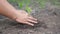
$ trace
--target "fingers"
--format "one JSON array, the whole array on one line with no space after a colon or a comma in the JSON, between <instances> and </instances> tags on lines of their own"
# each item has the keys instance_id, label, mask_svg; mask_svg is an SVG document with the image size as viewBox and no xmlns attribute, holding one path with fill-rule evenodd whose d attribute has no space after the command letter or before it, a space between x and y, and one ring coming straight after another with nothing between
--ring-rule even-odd
<instances>
[{"instance_id":1,"label":"fingers","mask_svg":"<svg viewBox=\"0 0 60 34\"><path fill-rule=\"evenodd\" d=\"M25 24L32 26L34 26L34 24L30 23L26 21L27 22L23 21L17 20L17 22Z\"/></svg>"},{"instance_id":2,"label":"fingers","mask_svg":"<svg viewBox=\"0 0 60 34\"><path fill-rule=\"evenodd\" d=\"M27 21L32 23L36 23L38 22L30 19L27 19Z\"/></svg>"},{"instance_id":3,"label":"fingers","mask_svg":"<svg viewBox=\"0 0 60 34\"><path fill-rule=\"evenodd\" d=\"M16 19L17 22L25 24L32 26L33 26L35 25L31 23L26 21L21 21L18 19Z\"/></svg>"},{"instance_id":4,"label":"fingers","mask_svg":"<svg viewBox=\"0 0 60 34\"><path fill-rule=\"evenodd\" d=\"M36 19L31 16L27 18L35 21L37 21L37 19Z\"/></svg>"},{"instance_id":5,"label":"fingers","mask_svg":"<svg viewBox=\"0 0 60 34\"><path fill-rule=\"evenodd\" d=\"M34 24L27 22L24 23L31 26L34 26Z\"/></svg>"}]
</instances>

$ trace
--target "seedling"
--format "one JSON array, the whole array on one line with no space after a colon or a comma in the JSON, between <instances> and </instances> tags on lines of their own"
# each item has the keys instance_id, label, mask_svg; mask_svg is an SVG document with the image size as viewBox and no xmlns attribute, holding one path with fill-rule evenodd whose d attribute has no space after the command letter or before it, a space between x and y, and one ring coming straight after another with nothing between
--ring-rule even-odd
<instances>
[{"instance_id":1,"label":"seedling","mask_svg":"<svg viewBox=\"0 0 60 34\"><path fill-rule=\"evenodd\" d=\"M28 11L28 14L30 14L32 10L30 7L26 7L25 9L27 13Z\"/></svg>"},{"instance_id":2,"label":"seedling","mask_svg":"<svg viewBox=\"0 0 60 34\"><path fill-rule=\"evenodd\" d=\"M29 6L31 2L31 0L8 0L11 2L16 2L17 3L19 8L22 9L24 5L25 7L26 13L27 11L30 15L32 9L29 7ZM45 8L45 3L49 0L34 0L39 3L40 8ZM55 0L51 1L53 0L50 1L56 5L60 5L58 1L57 3L58 0L54 1Z\"/></svg>"},{"instance_id":3,"label":"seedling","mask_svg":"<svg viewBox=\"0 0 60 34\"><path fill-rule=\"evenodd\" d=\"M30 4L30 0L7 0L11 2L16 2L17 3L19 8L22 9L23 6L26 5L26 9L25 7L26 13L27 11L29 15L31 13L31 9L28 5Z\"/></svg>"}]
</instances>

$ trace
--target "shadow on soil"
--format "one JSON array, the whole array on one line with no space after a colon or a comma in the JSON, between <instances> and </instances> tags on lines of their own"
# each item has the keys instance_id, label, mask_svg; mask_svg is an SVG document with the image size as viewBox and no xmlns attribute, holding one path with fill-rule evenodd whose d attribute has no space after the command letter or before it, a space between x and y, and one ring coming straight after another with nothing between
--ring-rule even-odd
<instances>
[{"instance_id":1,"label":"shadow on soil","mask_svg":"<svg viewBox=\"0 0 60 34\"><path fill-rule=\"evenodd\" d=\"M42 27L46 29L47 27L47 26L44 22L40 21L39 20L37 24L34 24L34 26L26 25L27 24L17 23L16 21L12 23L12 20L9 24L9 25L13 26L17 26L14 28L18 28L27 29L34 29Z\"/></svg>"}]
</instances>

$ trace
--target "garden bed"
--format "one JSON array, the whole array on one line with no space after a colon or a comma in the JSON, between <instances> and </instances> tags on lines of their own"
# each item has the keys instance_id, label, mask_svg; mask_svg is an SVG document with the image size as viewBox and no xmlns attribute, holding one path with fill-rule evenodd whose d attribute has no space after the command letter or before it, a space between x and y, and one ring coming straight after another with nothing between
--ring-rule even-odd
<instances>
[{"instance_id":1,"label":"garden bed","mask_svg":"<svg viewBox=\"0 0 60 34\"><path fill-rule=\"evenodd\" d=\"M17 23L17 22L7 18L0 19L0 34L60 34L60 8L54 6L47 2L46 5L47 6L43 9L38 8L40 7L35 6L33 7L33 11L31 13L32 16L38 19L38 24L34 24L36 25L34 26L33 27L28 25L22 24Z\"/></svg>"}]
</instances>

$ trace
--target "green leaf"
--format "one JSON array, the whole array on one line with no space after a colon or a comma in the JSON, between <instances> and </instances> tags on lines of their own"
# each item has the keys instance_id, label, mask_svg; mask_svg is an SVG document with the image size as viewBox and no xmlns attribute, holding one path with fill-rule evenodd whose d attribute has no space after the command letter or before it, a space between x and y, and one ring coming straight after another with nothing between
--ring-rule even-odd
<instances>
[{"instance_id":1,"label":"green leaf","mask_svg":"<svg viewBox=\"0 0 60 34\"><path fill-rule=\"evenodd\" d=\"M21 3L18 3L19 8L22 8L23 7L23 3L19 2Z\"/></svg>"},{"instance_id":2,"label":"green leaf","mask_svg":"<svg viewBox=\"0 0 60 34\"><path fill-rule=\"evenodd\" d=\"M30 14L32 10L30 7L26 7L25 11L26 9L26 13L27 12Z\"/></svg>"}]
</instances>

